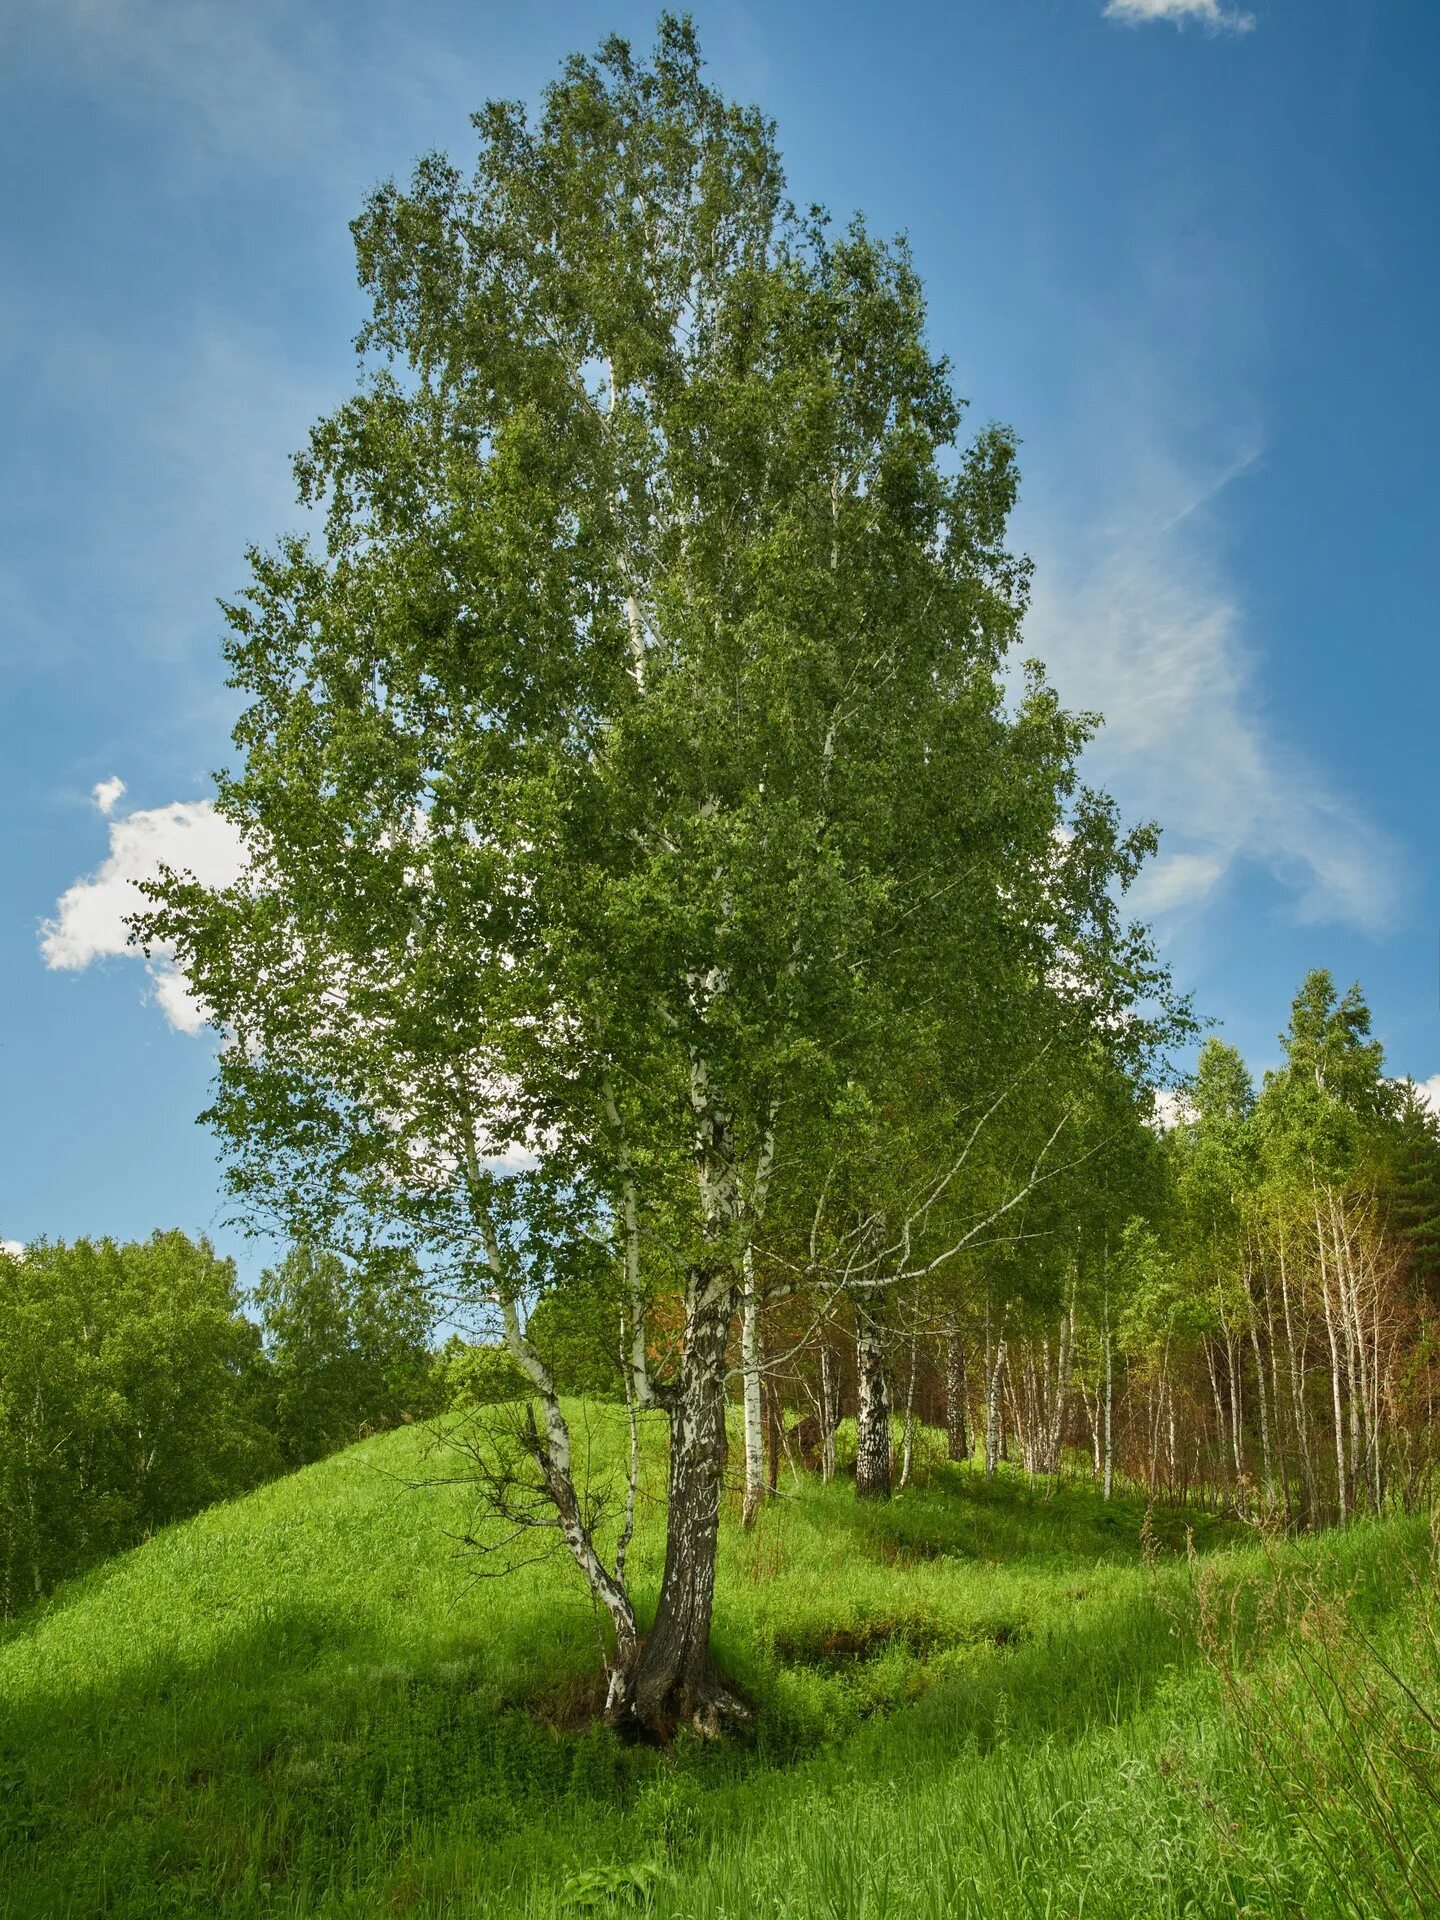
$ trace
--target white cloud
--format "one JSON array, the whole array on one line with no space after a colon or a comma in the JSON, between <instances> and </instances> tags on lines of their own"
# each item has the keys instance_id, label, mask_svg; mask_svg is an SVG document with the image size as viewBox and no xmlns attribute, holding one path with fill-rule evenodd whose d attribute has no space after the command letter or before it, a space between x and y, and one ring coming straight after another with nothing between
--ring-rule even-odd
<instances>
[{"instance_id":1,"label":"white cloud","mask_svg":"<svg viewBox=\"0 0 1440 1920\"><path fill-rule=\"evenodd\" d=\"M24 1254L24 1244L14 1240L5 1239L0 1241L0 1252L15 1260L23 1259Z\"/></svg>"},{"instance_id":2,"label":"white cloud","mask_svg":"<svg viewBox=\"0 0 1440 1920\"><path fill-rule=\"evenodd\" d=\"M79 971L100 958L132 952L126 918L145 906L138 886L167 866L215 889L233 884L245 867L245 850L236 829L218 815L211 801L202 800L131 812L109 824L109 856L94 874L71 885L60 898L54 917L42 923L40 946L48 968ZM149 962L155 997L170 1024L183 1032L198 1032L206 1017L171 958L157 951Z\"/></svg>"},{"instance_id":3,"label":"white cloud","mask_svg":"<svg viewBox=\"0 0 1440 1920\"><path fill-rule=\"evenodd\" d=\"M1223 880L1227 864L1225 856L1218 851L1200 852L1163 853L1143 871L1131 895L1138 912L1147 917L1178 910L1209 896Z\"/></svg>"},{"instance_id":4,"label":"white cloud","mask_svg":"<svg viewBox=\"0 0 1440 1920\"><path fill-rule=\"evenodd\" d=\"M1159 1132L1168 1132L1194 1118L1193 1104L1182 1094L1168 1088L1158 1088L1153 1091L1153 1122Z\"/></svg>"},{"instance_id":5,"label":"white cloud","mask_svg":"<svg viewBox=\"0 0 1440 1920\"><path fill-rule=\"evenodd\" d=\"M1401 893L1396 851L1284 738L1266 710L1248 639L1244 603L1228 580L1212 509L1222 492L1257 464L1252 451L1218 462L1206 478L1140 444L1108 447L1123 488L1102 520L1079 522L1042 521L1030 537L1038 568L1024 648L1043 657L1068 705L1100 711L1106 724L1086 760L1092 774L1116 791L1128 815L1155 818L1164 829L1163 852L1138 882L1132 900L1143 915L1188 913L1213 902L1229 878L1248 864L1267 870L1292 900L1294 917L1305 924L1346 923L1374 932L1392 924Z\"/></svg>"},{"instance_id":6,"label":"white cloud","mask_svg":"<svg viewBox=\"0 0 1440 1920\"><path fill-rule=\"evenodd\" d=\"M1419 1097L1432 1113L1440 1115L1440 1074L1435 1074L1425 1081L1414 1083Z\"/></svg>"},{"instance_id":7,"label":"white cloud","mask_svg":"<svg viewBox=\"0 0 1440 1920\"><path fill-rule=\"evenodd\" d=\"M1241 33L1251 31L1255 25L1255 16L1249 12L1221 6L1220 0L1107 0L1103 15L1129 25L1139 25L1154 21L1170 21L1180 26L1193 21L1212 33L1226 31Z\"/></svg>"},{"instance_id":8,"label":"white cloud","mask_svg":"<svg viewBox=\"0 0 1440 1920\"><path fill-rule=\"evenodd\" d=\"M146 904L138 885L168 867L216 890L231 885L247 871L248 857L241 837L207 799L136 811L110 822L108 858L94 874L71 885L59 899L54 917L42 923L40 947L48 968L77 971L111 956L135 955L126 920ZM559 1147L557 1134L523 1127L518 1138L510 1135L519 1088L509 1079L488 1074L476 1082L476 1095L494 1124L477 1126L476 1140L482 1159L499 1174L516 1174L532 1170ZM153 1000L173 1028L190 1035L202 1031L209 1017L171 954L156 950L148 960ZM332 1016L348 1027L353 1021L353 990L361 981L363 969L338 963L314 1016L320 1021ZM414 1136L412 1144L417 1166L441 1175L455 1167L454 1153L443 1143ZM401 1082L388 1088L396 1103L390 1123L407 1127L413 1106ZM410 821L417 846L428 837L428 817L417 808Z\"/></svg>"},{"instance_id":9,"label":"white cloud","mask_svg":"<svg viewBox=\"0 0 1440 1920\"><path fill-rule=\"evenodd\" d=\"M126 783L116 775L96 784L92 790L92 796L95 804L101 813L108 815L126 791Z\"/></svg>"},{"instance_id":10,"label":"white cloud","mask_svg":"<svg viewBox=\"0 0 1440 1920\"><path fill-rule=\"evenodd\" d=\"M207 1017L205 1006L191 991L185 977L172 962L162 959L152 959L150 968L155 1000L170 1025L178 1031L193 1035L203 1030Z\"/></svg>"}]
</instances>

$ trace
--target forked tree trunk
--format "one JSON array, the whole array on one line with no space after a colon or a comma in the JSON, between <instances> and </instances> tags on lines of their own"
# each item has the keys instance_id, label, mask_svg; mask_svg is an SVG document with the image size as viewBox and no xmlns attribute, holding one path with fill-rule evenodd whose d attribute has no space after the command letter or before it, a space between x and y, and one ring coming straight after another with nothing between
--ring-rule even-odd
<instances>
[{"instance_id":1,"label":"forked tree trunk","mask_svg":"<svg viewBox=\"0 0 1440 1920\"><path fill-rule=\"evenodd\" d=\"M684 1348L670 1406L670 1449L666 1556L654 1622L628 1671L621 1715L664 1738L686 1722L710 1733L724 1715L743 1714L744 1708L718 1682L709 1653L725 1438L725 1357L736 1291L729 1277L713 1274L694 1274L689 1285Z\"/></svg>"},{"instance_id":2,"label":"forked tree trunk","mask_svg":"<svg viewBox=\"0 0 1440 1920\"><path fill-rule=\"evenodd\" d=\"M1223 1506L1228 1509L1230 1502L1230 1479L1228 1465L1230 1442L1225 1409L1214 1361L1213 1341L1207 1335L1202 1340L1217 1422L1216 1458L1218 1462ZM1173 1398L1172 1400L1171 1425L1172 1436L1174 1427ZM1243 1509L1243 1488L1240 1503Z\"/></svg>"},{"instance_id":3,"label":"forked tree trunk","mask_svg":"<svg viewBox=\"0 0 1440 1920\"><path fill-rule=\"evenodd\" d=\"M1318 1515L1318 1506L1315 1471L1311 1452L1306 1404L1303 1354L1296 1341L1292 1314L1285 1245L1282 1237L1279 1250L1279 1263L1292 1409L1300 1455L1304 1517L1313 1525Z\"/></svg>"},{"instance_id":4,"label":"forked tree trunk","mask_svg":"<svg viewBox=\"0 0 1440 1920\"><path fill-rule=\"evenodd\" d=\"M859 1499L889 1499L891 1487L889 1406L884 1362L885 1298L882 1290L866 1290L856 1293L858 1405L856 1471L856 1494Z\"/></svg>"},{"instance_id":5,"label":"forked tree trunk","mask_svg":"<svg viewBox=\"0 0 1440 1920\"><path fill-rule=\"evenodd\" d=\"M1149 1463L1147 1482L1147 1496L1153 1499L1157 1483L1159 1448L1165 1413L1168 1382L1168 1360L1171 1337L1167 1334L1155 1390L1154 1413L1151 1433ZM1171 1446L1173 1456L1173 1416Z\"/></svg>"},{"instance_id":6,"label":"forked tree trunk","mask_svg":"<svg viewBox=\"0 0 1440 1920\"><path fill-rule=\"evenodd\" d=\"M1362 1415L1368 1425L1368 1370L1363 1328L1359 1316L1355 1273L1347 1234L1343 1232L1338 1217L1333 1193L1326 1191L1341 1326L1344 1334L1349 1432L1349 1482L1353 1500L1358 1508L1362 1490L1369 1485L1362 1471L1361 1439Z\"/></svg>"},{"instance_id":7,"label":"forked tree trunk","mask_svg":"<svg viewBox=\"0 0 1440 1920\"><path fill-rule=\"evenodd\" d=\"M1074 1338L1074 1298L1061 1319L1053 1399L1046 1442L1047 1456L1044 1470L1053 1477L1059 1474L1073 1366Z\"/></svg>"},{"instance_id":8,"label":"forked tree trunk","mask_svg":"<svg viewBox=\"0 0 1440 1920\"><path fill-rule=\"evenodd\" d=\"M1243 1381L1238 1342L1232 1332L1227 1329L1226 1336L1227 1364L1229 1368L1230 1420L1232 1447L1238 1485L1243 1489L1248 1488L1249 1480L1244 1431Z\"/></svg>"},{"instance_id":9,"label":"forked tree trunk","mask_svg":"<svg viewBox=\"0 0 1440 1920\"><path fill-rule=\"evenodd\" d=\"M1263 1361L1256 1319L1253 1313L1249 1330L1255 1365L1260 1426L1265 1509L1273 1515L1277 1507L1277 1501L1271 1441L1269 1408Z\"/></svg>"},{"instance_id":10,"label":"forked tree trunk","mask_svg":"<svg viewBox=\"0 0 1440 1920\"><path fill-rule=\"evenodd\" d=\"M1342 1371L1323 1230L1319 1218L1318 1195L1315 1204L1319 1273L1323 1308L1331 1361L1331 1381L1337 1480L1338 1519L1342 1527L1348 1523L1349 1511L1346 1446L1343 1403Z\"/></svg>"},{"instance_id":11,"label":"forked tree trunk","mask_svg":"<svg viewBox=\"0 0 1440 1920\"><path fill-rule=\"evenodd\" d=\"M760 1305L755 1279L753 1246L747 1234L742 1257L742 1289L741 1320L745 1489L742 1522L745 1529L752 1528L764 1496L763 1477L762 1389L764 1363ZM752 1209L757 1219L763 1213L773 1160L774 1131L768 1134L757 1162L751 1195ZM775 1480L773 1465L770 1484L773 1492Z\"/></svg>"}]
</instances>

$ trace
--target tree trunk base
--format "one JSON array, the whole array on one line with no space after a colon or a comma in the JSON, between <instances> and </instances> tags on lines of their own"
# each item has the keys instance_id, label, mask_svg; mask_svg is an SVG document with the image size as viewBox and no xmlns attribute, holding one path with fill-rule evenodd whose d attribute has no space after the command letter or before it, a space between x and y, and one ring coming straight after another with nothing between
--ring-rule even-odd
<instances>
[{"instance_id":1,"label":"tree trunk base","mask_svg":"<svg viewBox=\"0 0 1440 1920\"><path fill-rule=\"evenodd\" d=\"M667 1746L681 1731L688 1731L703 1739L714 1739L753 1720L753 1709L726 1685L708 1664L699 1672L671 1677L646 1672L643 1642L627 1670L613 1671L604 1720L622 1734Z\"/></svg>"}]
</instances>

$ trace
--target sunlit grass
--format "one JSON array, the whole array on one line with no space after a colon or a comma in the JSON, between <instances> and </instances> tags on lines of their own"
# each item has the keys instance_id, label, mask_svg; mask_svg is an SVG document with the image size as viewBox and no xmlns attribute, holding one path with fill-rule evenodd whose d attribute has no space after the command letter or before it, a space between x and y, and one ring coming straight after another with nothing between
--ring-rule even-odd
<instances>
[{"instance_id":1,"label":"sunlit grass","mask_svg":"<svg viewBox=\"0 0 1440 1920\"><path fill-rule=\"evenodd\" d=\"M649 1910L690 1920L746 1917L1326 1913L1326 1876L1196 1645L1197 1584L1210 1612L1240 1591L1260 1596L1224 1613L1246 1660L1255 1612L1273 1640L1277 1619L1260 1601L1298 1582L1352 1594L1377 1622L1403 1617L1424 1530L1398 1523L1282 1548L1244 1541L1217 1522L1100 1501L1088 1487L1030 1488L1021 1478L937 1465L887 1508L858 1507L849 1483L786 1482L749 1537L728 1512L717 1593L716 1656L757 1710L746 1737L657 1753L585 1724L601 1629L568 1564L556 1559L483 1581L459 1543L475 1518L463 1487L433 1484L457 1464L420 1429L385 1436L175 1528L61 1593L1 1641L3 1912L18 1915L463 1915ZM659 1579L662 1458L652 1431L633 1564L643 1599ZM578 1418L601 1474L620 1456L621 1424L603 1408Z\"/></svg>"}]
</instances>

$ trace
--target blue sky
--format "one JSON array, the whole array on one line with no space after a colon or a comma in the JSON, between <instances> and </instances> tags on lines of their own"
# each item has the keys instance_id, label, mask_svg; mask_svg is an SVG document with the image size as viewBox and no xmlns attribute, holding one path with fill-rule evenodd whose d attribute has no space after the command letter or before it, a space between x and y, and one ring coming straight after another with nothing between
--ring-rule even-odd
<instances>
[{"instance_id":1,"label":"blue sky","mask_svg":"<svg viewBox=\"0 0 1440 1920\"><path fill-rule=\"evenodd\" d=\"M1023 436L1024 498L1015 533L1038 567L1027 649L1046 658L1065 698L1108 716L1089 774L1167 832L1145 899L1178 977L1259 1069L1272 1060L1292 990L1314 964L1366 985L1394 1073L1440 1076L1432 779L1440 675L1434 646L1435 448L1440 442L1440 7L1424 0L1004 0L919 5L717 4L695 10L715 80L776 116L794 194L908 233L973 420L1005 419ZM127 874L177 844L221 856L198 805L229 744L214 598L242 582L244 548L296 523L287 461L313 418L349 390L359 308L346 224L369 187L432 145L469 154L468 112L486 96L534 96L564 54L616 29L648 44L652 7L369 0L9 0L0 15L0 391L8 443L0 500L0 1237L208 1229L253 1272L257 1258L228 1230L211 1143L193 1119L206 1100L211 1045L189 1031L179 983L114 952Z\"/></svg>"}]
</instances>

